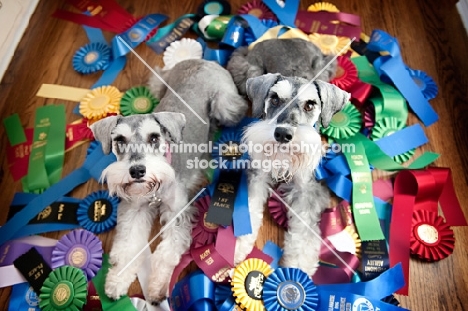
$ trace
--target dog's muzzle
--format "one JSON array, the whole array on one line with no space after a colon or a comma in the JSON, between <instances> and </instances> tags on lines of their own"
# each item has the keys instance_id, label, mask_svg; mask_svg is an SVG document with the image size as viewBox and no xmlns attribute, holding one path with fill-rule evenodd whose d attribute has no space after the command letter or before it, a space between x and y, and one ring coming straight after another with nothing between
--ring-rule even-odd
<instances>
[{"instance_id":1,"label":"dog's muzzle","mask_svg":"<svg viewBox=\"0 0 468 311\"><path fill-rule=\"evenodd\" d=\"M293 140L293 131L291 128L285 127L276 127L274 133L274 137L277 142L282 143L288 143Z\"/></svg>"}]
</instances>

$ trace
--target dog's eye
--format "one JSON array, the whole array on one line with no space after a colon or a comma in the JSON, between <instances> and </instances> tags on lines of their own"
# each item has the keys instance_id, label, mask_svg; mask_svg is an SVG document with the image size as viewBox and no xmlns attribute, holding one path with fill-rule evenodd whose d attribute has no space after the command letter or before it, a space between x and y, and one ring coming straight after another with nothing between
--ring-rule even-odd
<instances>
[{"instance_id":1,"label":"dog's eye","mask_svg":"<svg viewBox=\"0 0 468 311\"><path fill-rule=\"evenodd\" d=\"M274 106L278 106L280 103L280 101L278 95L275 94L271 96L270 100L270 104Z\"/></svg>"},{"instance_id":2,"label":"dog's eye","mask_svg":"<svg viewBox=\"0 0 468 311\"><path fill-rule=\"evenodd\" d=\"M304 105L303 110L304 108L304 111L308 112L312 110L313 110L313 109L316 104L316 102L311 100L308 100Z\"/></svg>"},{"instance_id":3,"label":"dog's eye","mask_svg":"<svg viewBox=\"0 0 468 311\"><path fill-rule=\"evenodd\" d=\"M149 135L148 140L151 143L158 143L159 141L159 136L160 138L159 134L153 133Z\"/></svg>"},{"instance_id":4,"label":"dog's eye","mask_svg":"<svg viewBox=\"0 0 468 311\"><path fill-rule=\"evenodd\" d=\"M114 139L114 143L115 142L118 144L122 144L126 143L126 140L124 136L120 135L118 137L117 135Z\"/></svg>"}]
</instances>

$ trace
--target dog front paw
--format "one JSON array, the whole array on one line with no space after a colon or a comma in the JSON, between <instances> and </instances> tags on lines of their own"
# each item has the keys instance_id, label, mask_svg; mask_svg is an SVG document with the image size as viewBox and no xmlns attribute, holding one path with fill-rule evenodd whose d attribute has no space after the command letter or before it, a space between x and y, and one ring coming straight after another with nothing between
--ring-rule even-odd
<instances>
[{"instance_id":1,"label":"dog front paw","mask_svg":"<svg viewBox=\"0 0 468 311\"><path fill-rule=\"evenodd\" d=\"M155 305L159 305L168 295L168 284L163 283L165 282L160 282L160 283L152 281L149 285L148 290L148 295L147 299L151 304Z\"/></svg>"},{"instance_id":2,"label":"dog front paw","mask_svg":"<svg viewBox=\"0 0 468 311\"><path fill-rule=\"evenodd\" d=\"M118 271L114 268L110 268L106 278L105 287L105 292L108 297L116 300L127 294L129 286L133 280L128 280L124 274L118 275Z\"/></svg>"}]
</instances>

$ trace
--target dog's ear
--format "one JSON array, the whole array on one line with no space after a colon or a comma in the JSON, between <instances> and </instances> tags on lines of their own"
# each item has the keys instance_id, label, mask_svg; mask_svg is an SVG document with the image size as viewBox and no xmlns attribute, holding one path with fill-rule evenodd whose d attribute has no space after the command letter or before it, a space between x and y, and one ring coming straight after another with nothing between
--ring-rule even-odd
<instances>
[{"instance_id":1,"label":"dog's ear","mask_svg":"<svg viewBox=\"0 0 468 311\"><path fill-rule=\"evenodd\" d=\"M342 109L344 105L348 102L350 98L350 94L342 90L335 85L318 80L314 80L314 85L316 86L319 97L322 104L321 111L321 123L324 128L327 128L334 114Z\"/></svg>"},{"instance_id":2,"label":"dog's ear","mask_svg":"<svg viewBox=\"0 0 468 311\"><path fill-rule=\"evenodd\" d=\"M249 78L246 83L246 91L247 95L252 102L252 117L260 117L263 112L265 103L265 99L270 89L279 79L281 75L277 73L273 74L269 73L264 75L253 78Z\"/></svg>"},{"instance_id":3,"label":"dog's ear","mask_svg":"<svg viewBox=\"0 0 468 311\"><path fill-rule=\"evenodd\" d=\"M186 123L186 119L184 114L180 113L170 112L159 112L157 113L153 113L154 118L161 126L164 131L169 134L171 141L175 143L179 143L182 139L182 132L184 128Z\"/></svg>"},{"instance_id":4,"label":"dog's ear","mask_svg":"<svg viewBox=\"0 0 468 311\"><path fill-rule=\"evenodd\" d=\"M101 142L102 147L104 154L110 154L112 147L112 142L111 133L121 116L110 116L93 123L90 127L91 131L92 131L94 136L97 141Z\"/></svg>"}]
</instances>

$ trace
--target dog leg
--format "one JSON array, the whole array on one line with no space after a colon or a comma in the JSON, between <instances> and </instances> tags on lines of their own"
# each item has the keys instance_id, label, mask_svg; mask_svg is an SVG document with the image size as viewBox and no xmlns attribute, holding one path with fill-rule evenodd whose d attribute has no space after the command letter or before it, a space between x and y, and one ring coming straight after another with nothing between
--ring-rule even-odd
<instances>
[{"instance_id":1,"label":"dog leg","mask_svg":"<svg viewBox=\"0 0 468 311\"><path fill-rule=\"evenodd\" d=\"M261 173L253 172L249 172L249 183L248 188L249 198L248 200L250 217L251 221L252 233L250 234L238 237L236 241L234 264L236 265L243 261L251 253L258 235L258 232L262 223L263 217L264 206L269 193L269 185L268 180L270 179L268 175Z\"/></svg>"},{"instance_id":2,"label":"dog leg","mask_svg":"<svg viewBox=\"0 0 468 311\"><path fill-rule=\"evenodd\" d=\"M170 280L174 269L180 261L181 257L188 249L191 243L191 237L192 223L195 210L194 206L188 206L184 205L187 201L182 198L187 197L181 193L177 196L175 196L173 205L164 204L161 208L161 223L166 224L175 219L175 221L162 228L161 241L152 255L151 260L152 270L148 288L149 296L147 299L154 304L160 303L168 294ZM171 210L169 206L181 206L180 210ZM185 207L186 208L178 217L177 214Z\"/></svg>"},{"instance_id":3,"label":"dog leg","mask_svg":"<svg viewBox=\"0 0 468 311\"><path fill-rule=\"evenodd\" d=\"M288 214L288 229L285 233L284 246L284 253L282 259L283 265L287 267L295 267L302 270L311 276L315 273L318 266L321 241L321 233L318 224L323 208L327 206L328 202L328 196L325 191L319 192L317 184L309 184L301 190L294 191L285 196L285 200L289 205Z\"/></svg>"},{"instance_id":4,"label":"dog leg","mask_svg":"<svg viewBox=\"0 0 468 311\"><path fill-rule=\"evenodd\" d=\"M110 254L110 262L112 266L107 274L105 286L105 292L107 296L113 299L117 299L126 294L130 285L135 279L144 258L137 255L147 244L149 234L156 214L156 210L148 208L148 203L142 200L142 202L133 202L133 207L131 202L123 201L119 204L118 211L118 218L115 236ZM128 267L125 266L134 260Z\"/></svg>"}]
</instances>

